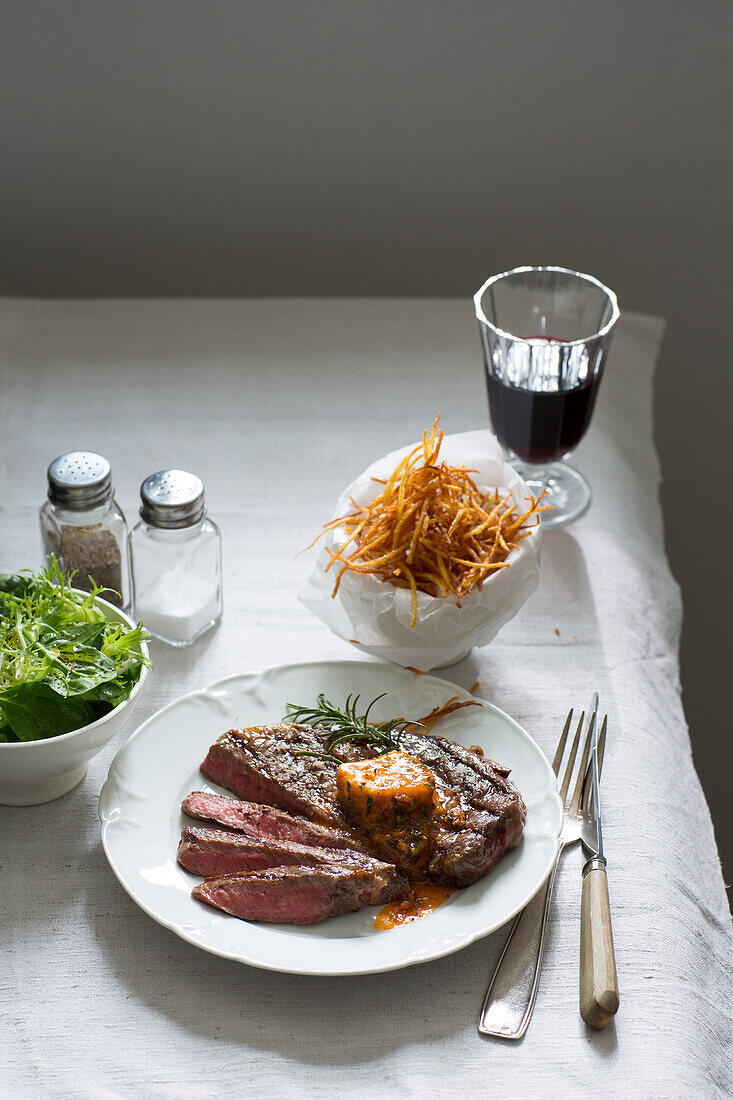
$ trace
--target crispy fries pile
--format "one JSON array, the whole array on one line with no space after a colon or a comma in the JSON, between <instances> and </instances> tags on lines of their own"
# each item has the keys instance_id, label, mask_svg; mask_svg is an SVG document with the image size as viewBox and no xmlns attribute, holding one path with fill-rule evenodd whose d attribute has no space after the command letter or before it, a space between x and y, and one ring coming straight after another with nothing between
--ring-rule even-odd
<instances>
[{"instance_id":1,"label":"crispy fries pile","mask_svg":"<svg viewBox=\"0 0 733 1100\"><path fill-rule=\"evenodd\" d=\"M341 564L332 595L336 594L345 571L372 574L398 587L411 588L412 597L411 627L416 623L418 590L436 597L456 596L459 600L481 585L495 571L510 566L507 556L538 522L541 498L529 498L531 507L518 516L511 493L503 496L496 490L481 492L470 475L478 471L438 462L444 432L438 429L439 416L429 433L423 433L422 442L401 461L386 482L380 495L364 508L352 501L355 512L327 523L318 538L330 530L344 525L350 537L338 551L326 548L331 558L327 571L336 563Z\"/></svg>"}]
</instances>

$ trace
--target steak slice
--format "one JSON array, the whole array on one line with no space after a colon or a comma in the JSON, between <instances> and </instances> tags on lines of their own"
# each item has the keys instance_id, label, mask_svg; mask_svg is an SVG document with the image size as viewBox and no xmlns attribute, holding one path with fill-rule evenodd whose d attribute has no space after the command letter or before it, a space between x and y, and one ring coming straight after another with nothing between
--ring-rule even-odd
<instances>
[{"instance_id":1,"label":"steak slice","mask_svg":"<svg viewBox=\"0 0 733 1100\"><path fill-rule=\"evenodd\" d=\"M231 874L208 879L193 888L192 897L242 919L275 923L312 924L372 905L380 906L396 900L407 892L407 882L393 867L382 865L384 869L370 870L339 863L324 863L319 866L282 866L247 874Z\"/></svg>"},{"instance_id":2,"label":"steak slice","mask_svg":"<svg viewBox=\"0 0 733 1100\"><path fill-rule=\"evenodd\" d=\"M370 870L384 868L385 864L364 854L348 850L332 850L280 840L255 837L224 829L184 826L177 854L178 862L190 872L204 876L221 875L238 872L249 872L277 866L294 865L316 866L322 863L341 863Z\"/></svg>"},{"instance_id":3,"label":"steak slice","mask_svg":"<svg viewBox=\"0 0 733 1100\"><path fill-rule=\"evenodd\" d=\"M336 826L319 825L302 816L296 816L269 806L240 800L232 797L204 792L192 792L183 802L181 808L184 814L195 819L214 822L227 828L238 830L263 839L286 840L332 850L346 849L364 852L366 848L365 841L354 834Z\"/></svg>"},{"instance_id":4,"label":"steak slice","mask_svg":"<svg viewBox=\"0 0 733 1100\"><path fill-rule=\"evenodd\" d=\"M238 798L270 805L308 818L313 821L348 829L349 824L336 798L335 764L307 753L324 753L324 744L317 731L308 726L291 723L227 731L212 745L200 769L205 777L233 792Z\"/></svg>"}]
</instances>

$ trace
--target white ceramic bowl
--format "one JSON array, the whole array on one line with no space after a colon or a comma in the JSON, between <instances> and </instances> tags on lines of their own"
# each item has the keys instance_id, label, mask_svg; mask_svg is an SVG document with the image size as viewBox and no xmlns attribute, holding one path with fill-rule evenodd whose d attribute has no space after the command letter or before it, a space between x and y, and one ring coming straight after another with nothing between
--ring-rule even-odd
<instances>
[{"instance_id":1,"label":"white ceramic bowl","mask_svg":"<svg viewBox=\"0 0 733 1100\"><path fill-rule=\"evenodd\" d=\"M34 805L48 802L69 792L84 778L89 760L99 752L121 729L136 706L148 674L148 667L143 665L139 680L126 700L101 718L77 730L55 737L37 741L20 743L0 743L0 805ZM96 602L109 621L123 623L131 629L136 625L127 615L103 599L97 598ZM139 648L144 657L148 656L148 647L142 642Z\"/></svg>"}]
</instances>

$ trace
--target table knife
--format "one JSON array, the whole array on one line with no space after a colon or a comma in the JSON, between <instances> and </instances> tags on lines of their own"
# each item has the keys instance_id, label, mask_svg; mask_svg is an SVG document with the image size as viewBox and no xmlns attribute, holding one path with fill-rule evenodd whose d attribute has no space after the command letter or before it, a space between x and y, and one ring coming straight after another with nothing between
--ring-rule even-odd
<instances>
[{"instance_id":1,"label":"table knife","mask_svg":"<svg viewBox=\"0 0 733 1100\"><path fill-rule=\"evenodd\" d=\"M603 1028L617 1011L619 1003L618 985L611 922L606 865L604 853L599 786L599 768L598 749L599 741L605 737L606 717L600 732L596 723L585 783L581 824L581 840L586 853L589 857L583 868L581 905L580 954L580 1013L586 1024L595 1031Z\"/></svg>"}]
</instances>

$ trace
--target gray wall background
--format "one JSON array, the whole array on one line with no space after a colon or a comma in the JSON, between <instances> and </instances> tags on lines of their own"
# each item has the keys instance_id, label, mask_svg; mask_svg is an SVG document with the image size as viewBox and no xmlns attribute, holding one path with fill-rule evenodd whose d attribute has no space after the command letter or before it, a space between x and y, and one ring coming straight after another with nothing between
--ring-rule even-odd
<instances>
[{"instance_id":1,"label":"gray wall background","mask_svg":"<svg viewBox=\"0 0 733 1100\"><path fill-rule=\"evenodd\" d=\"M521 263L557 263L593 272L617 290L622 307L664 315L669 323L657 385L657 443L662 459L669 556L684 593L683 688L696 756L732 878L733 846L730 811L730 716L722 696L730 659L729 505L725 499L730 463L730 275L733 160L733 5L727 0L619 0L612 4L581 0L454 0L200 0L0 0L0 294L53 296L382 295L469 296L487 274ZM702 483L706 470L716 473L714 488Z\"/></svg>"}]
</instances>

